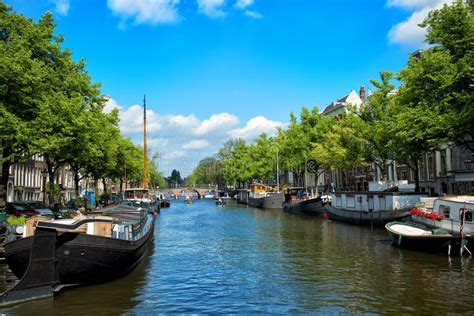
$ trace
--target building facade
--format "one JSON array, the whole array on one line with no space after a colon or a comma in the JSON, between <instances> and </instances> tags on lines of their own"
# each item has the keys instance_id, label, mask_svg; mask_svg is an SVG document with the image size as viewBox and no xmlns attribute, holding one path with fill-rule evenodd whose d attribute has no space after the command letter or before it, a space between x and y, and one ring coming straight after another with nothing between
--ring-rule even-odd
<instances>
[{"instance_id":1,"label":"building facade","mask_svg":"<svg viewBox=\"0 0 474 316\"><path fill-rule=\"evenodd\" d=\"M461 147L452 144L443 146L440 150L426 153L419 162L419 170L420 190L427 193L431 196L435 196L445 194L455 195L456 194L474 194L474 154L467 147ZM370 167L365 167L361 166L334 172L325 172L317 179L317 186L319 190L327 191L333 189L344 191L368 191L368 182L381 180L381 172L374 164ZM357 97L354 89L346 96L328 105L320 114L335 117L347 111L349 104L358 107L365 102L365 89L361 86L360 93ZM396 181L405 180L412 184L415 183L415 172L406 165L393 161L388 168L387 181Z\"/></svg>"}]
</instances>

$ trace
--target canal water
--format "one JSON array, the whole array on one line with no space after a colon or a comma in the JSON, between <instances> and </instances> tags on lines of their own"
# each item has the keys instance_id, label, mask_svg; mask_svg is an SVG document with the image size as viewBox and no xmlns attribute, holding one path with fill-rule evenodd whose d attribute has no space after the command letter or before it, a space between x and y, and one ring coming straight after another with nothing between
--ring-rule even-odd
<instances>
[{"instance_id":1,"label":"canal water","mask_svg":"<svg viewBox=\"0 0 474 316\"><path fill-rule=\"evenodd\" d=\"M198 200L192 205L173 200L171 208L162 210L156 221L155 241L148 257L127 277L101 285L84 287L65 291L53 299L24 304L0 312L17 315L135 315L165 313L233 313L237 314L264 313L280 314L295 313L387 313L419 314L474 313L474 274L473 259L448 257L402 250L392 247L385 229L374 229L327 221L319 217L309 217L287 214L280 210L261 210L230 203L224 207L216 206L212 200Z\"/></svg>"}]
</instances>

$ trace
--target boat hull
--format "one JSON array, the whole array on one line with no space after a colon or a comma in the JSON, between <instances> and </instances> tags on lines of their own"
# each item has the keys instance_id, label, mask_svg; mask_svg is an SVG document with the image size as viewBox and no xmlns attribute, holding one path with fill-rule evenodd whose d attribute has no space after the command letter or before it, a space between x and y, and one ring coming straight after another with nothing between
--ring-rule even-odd
<instances>
[{"instance_id":1,"label":"boat hull","mask_svg":"<svg viewBox=\"0 0 474 316\"><path fill-rule=\"evenodd\" d=\"M388 222L400 220L409 216L410 214L408 210L374 211L370 212L368 211L352 210L342 209L336 208L331 205L327 205L327 213L330 219L343 222L359 225L370 225L375 226L382 227Z\"/></svg>"},{"instance_id":2,"label":"boat hull","mask_svg":"<svg viewBox=\"0 0 474 316\"><path fill-rule=\"evenodd\" d=\"M390 228L390 225L396 223L389 223L385 226L392 240L392 244L394 247L424 252L435 253L443 253L453 255L460 255L461 245L463 245L462 239L458 236L453 236L449 234L417 236L409 235L398 232L395 230ZM429 231L430 229L421 225L417 225L413 223L413 226ZM466 239L463 244L467 245L472 242L470 239ZM412 226L410 223L402 223L402 225L407 225Z\"/></svg>"},{"instance_id":3,"label":"boat hull","mask_svg":"<svg viewBox=\"0 0 474 316\"><path fill-rule=\"evenodd\" d=\"M265 197L254 198L249 196L248 199L248 205L252 207L255 207L267 209L282 209L282 205L284 198L283 194L281 193L277 193L279 194L275 194Z\"/></svg>"},{"instance_id":4,"label":"boat hull","mask_svg":"<svg viewBox=\"0 0 474 316\"><path fill-rule=\"evenodd\" d=\"M58 235L56 246L56 254L57 262L56 271L58 272L60 284L65 285L78 285L100 283L115 279L123 276L131 272L144 256L148 247L152 244L154 226L153 222L148 232L141 239L134 241L130 241L112 238L69 232ZM25 272L29 264L31 248L33 237L29 237L13 241L5 245L5 258L10 268L17 278L21 278Z\"/></svg>"},{"instance_id":5,"label":"boat hull","mask_svg":"<svg viewBox=\"0 0 474 316\"><path fill-rule=\"evenodd\" d=\"M306 215L322 215L326 210L323 205L323 201L319 198L315 198L317 199L312 199L304 200L296 202L283 203L283 208L285 212L293 213L297 214Z\"/></svg>"}]
</instances>

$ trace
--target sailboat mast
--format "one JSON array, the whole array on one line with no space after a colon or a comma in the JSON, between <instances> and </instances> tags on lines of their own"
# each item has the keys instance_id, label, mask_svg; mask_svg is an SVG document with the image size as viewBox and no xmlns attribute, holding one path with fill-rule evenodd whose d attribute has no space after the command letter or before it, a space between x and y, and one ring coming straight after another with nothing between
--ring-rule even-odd
<instances>
[{"instance_id":1,"label":"sailboat mast","mask_svg":"<svg viewBox=\"0 0 474 316\"><path fill-rule=\"evenodd\" d=\"M277 164L276 168L277 172L276 178L277 182L277 190L280 191L279 174L279 151L277 147L277 153L276 151L277 157Z\"/></svg>"},{"instance_id":2,"label":"sailboat mast","mask_svg":"<svg viewBox=\"0 0 474 316\"><path fill-rule=\"evenodd\" d=\"M144 95L144 100L143 98L144 106L144 113L143 118L144 116L144 170L143 187L146 189L148 187L147 168L147 152L146 133L146 95Z\"/></svg>"}]
</instances>

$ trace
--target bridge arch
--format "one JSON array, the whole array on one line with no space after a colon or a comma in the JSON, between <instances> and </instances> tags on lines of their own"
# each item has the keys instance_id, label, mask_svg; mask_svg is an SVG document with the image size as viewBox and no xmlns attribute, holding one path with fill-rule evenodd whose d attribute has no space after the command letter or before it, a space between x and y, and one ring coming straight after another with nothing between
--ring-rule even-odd
<instances>
[{"instance_id":1,"label":"bridge arch","mask_svg":"<svg viewBox=\"0 0 474 316\"><path fill-rule=\"evenodd\" d=\"M189 192L189 191L197 193L199 199L200 199L204 198L205 192L209 190L204 189L194 188L175 188L177 189L172 189L168 192L170 192L176 197L174 198L179 198L179 195L183 192Z\"/></svg>"}]
</instances>

